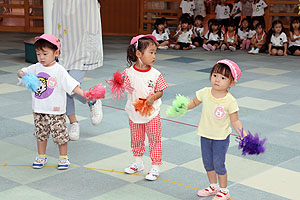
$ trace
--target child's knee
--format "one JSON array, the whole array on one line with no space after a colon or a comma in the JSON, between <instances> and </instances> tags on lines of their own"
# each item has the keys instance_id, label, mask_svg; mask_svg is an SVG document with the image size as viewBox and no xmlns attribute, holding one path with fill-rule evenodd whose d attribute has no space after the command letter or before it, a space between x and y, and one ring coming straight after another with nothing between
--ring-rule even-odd
<instances>
[{"instance_id":1,"label":"child's knee","mask_svg":"<svg viewBox=\"0 0 300 200\"><path fill-rule=\"evenodd\" d=\"M283 51L281 50L280 50L276 53L280 56L284 55L283 54Z\"/></svg>"},{"instance_id":2,"label":"child's knee","mask_svg":"<svg viewBox=\"0 0 300 200\"><path fill-rule=\"evenodd\" d=\"M223 175L227 173L226 166L225 168L225 163L221 161L215 161L214 164L214 169L215 169L217 174L219 175Z\"/></svg>"}]
</instances>

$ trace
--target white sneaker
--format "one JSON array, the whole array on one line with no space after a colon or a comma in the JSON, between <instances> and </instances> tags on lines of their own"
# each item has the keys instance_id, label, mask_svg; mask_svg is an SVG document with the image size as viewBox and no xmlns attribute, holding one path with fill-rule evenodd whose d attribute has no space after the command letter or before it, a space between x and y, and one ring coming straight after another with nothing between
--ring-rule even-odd
<instances>
[{"instance_id":1,"label":"white sneaker","mask_svg":"<svg viewBox=\"0 0 300 200\"><path fill-rule=\"evenodd\" d=\"M58 170L62 170L67 169L69 168L70 164L69 158L65 159L59 159L57 167Z\"/></svg>"},{"instance_id":2,"label":"white sneaker","mask_svg":"<svg viewBox=\"0 0 300 200\"><path fill-rule=\"evenodd\" d=\"M229 46L229 49L232 51L236 51L236 48L232 46Z\"/></svg>"},{"instance_id":3,"label":"white sneaker","mask_svg":"<svg viewBox=\"0 0 300 200\"><path fill-rule=\"evenodd\" d=\"M254 52L254 48L253 48L249 51L247 52L250 54L252 54Z\"/></svg>"},{"instance_id":4,"label":"white sneaker","mask_svg":"<svg viewBox=\"0 0 300 200\"><path fill-rule=\"evenodd\" d=\"M70 131L68 132L70 140L75 141L79 139L80 131L80 127L78 122L73 122L75 123L70 124Z\"/></svg>"},{"instance_id":5,"label":"white sneaker","mask_svg":"<svg viewBox=\"0 0 300 200\"><path fill-rule=\"evenodd\" d=\"M259 53L259 49L257 48L251 52L254 54L258 54Z\"/></svg>"},{"instance_id":6,"label":"white sneaker","mask_svg":"<svg viewBox=\"0 0 300 200\"><path fill-rule=\"evenodd\" d=\"M36 169L40 169L44 167L44 166L47 162L47 157L36 157L35 161L33 162L32 167Z\"/></svg>"},{"instance_id":7,"label":"white sneaker","mask_svg":"<svg viewBox=\"0 0 300 200\"><path fill-rule=\"evenodd\" d=\"M95 104L90 106L90 113L91 123L95 126L99 124L102 120L103 116L102 108L102 104L101 100L98 100L94 103Z\"/></svg>"},{"instance_id":8,"label":"white sneaker","mask_svg":"<svg viewBox=\"0 0 300 200\"><path fill-rule=\"evenodd\" d=\"M175 46L175 44L170 44L170 48L174 48Z\"/></svg>"},{"instance_id":9,"label":"white sneaker","mask_svg":"<svg viewBox=\"0 0 300 200\"><path fill-rule=\"evenodd\" d=\"M193 48L191 49L196 49L196 46L192 44L189 46Z\"/></svg>"},{"instance_id":10,"label":"white sneaker","mask_svg":"<svg viewBox=\"0 0 300 200\"><path fill-rule=\"evenodd\" d=\"M158 49L165 50L169 49L168 48L168 46L158 46Z\"/></svg>"},{"instance_id":11,"label":"white sneaker","mask_svg":"<svg viewBox=\"0 0 300 200\"><path fill-rule=\"evenodd\" d=\"M143 162L140 164L136 163L132 163L129 167L125 168L124 171L126 173L131 174L144 170L144 167Z\"/></svg>"},{"instance_id":12,"label":"white sneaker","mask_svg":"<svg viewBox=\"0 0 300 200\"><path fill-rule=\"evenodd\" d=\"M224 51L226 46L224 43L221 47L221 51Z\"/></svg>"},{"instance_id":13,"label":"white sneaker","mask_svg":"<svg viewBox=\"0 0 300 200\"><path fill-rule=\"evenodd\" d=\"M151 168L147 175L146 174L145 179L150 180L152 181L157 180L157 179L159 175L159 170L152 168Z\"/></svg>"}]
</instances>

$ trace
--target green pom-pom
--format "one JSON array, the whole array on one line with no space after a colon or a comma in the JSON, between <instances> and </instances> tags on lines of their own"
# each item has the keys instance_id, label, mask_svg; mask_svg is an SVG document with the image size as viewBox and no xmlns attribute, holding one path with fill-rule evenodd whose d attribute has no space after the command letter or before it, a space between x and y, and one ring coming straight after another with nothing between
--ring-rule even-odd
<instances>
[{"instance_id":1,"label":"green pom-pom","mask_svg":"<svg viewBox=\"0 0 300 200\"><path fill-rule=\"evenodd\" d=\"M175 100L173 102L172 107L169 107L166 114L171 117L177 117L184 116L186 113L188 109L189 99L181 95L177 95Z\"/></svg>"}]
</instances>

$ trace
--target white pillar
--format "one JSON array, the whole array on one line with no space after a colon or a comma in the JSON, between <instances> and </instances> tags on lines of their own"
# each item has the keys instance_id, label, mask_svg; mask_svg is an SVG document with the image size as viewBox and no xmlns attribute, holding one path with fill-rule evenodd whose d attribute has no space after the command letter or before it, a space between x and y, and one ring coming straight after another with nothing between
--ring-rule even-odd
<instances>
[{"instance_id":1,"label":"white pillar","mask_svg":"<svg viewBox=\"0 0 300 200\"><path fill-rule=\"evenodd\" d=\"M43 7L44 23L44 33L51 34L52 34L52 18L53 2L55 0L43 0Z\"/></svg>"}]
</instances>

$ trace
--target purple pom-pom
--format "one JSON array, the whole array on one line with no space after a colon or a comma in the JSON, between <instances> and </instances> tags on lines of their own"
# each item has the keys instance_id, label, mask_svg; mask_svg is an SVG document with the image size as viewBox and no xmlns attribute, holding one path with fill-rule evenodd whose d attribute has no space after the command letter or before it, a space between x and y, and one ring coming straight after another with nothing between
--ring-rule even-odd
<instances>
[{"instance_id":1,"label":"purple pom-pom","mask_svg":"<svg viewBox=\"0 0 300 200\"><path fill-rule=\"evenodd\" d=\"M238 148L241 149L242 149L242 155L250 154L249 155L257 154L257 155L265 152L265 148L266 149L264 145L266 140L266 138L265 138L261 140L260 141L258 133L254 134L256 135L252 135L250 131L248 131L248 135L242 138L241 137L237 137L237 141L239 142ZM243 130L240 132L243 133Z\"/></svg>"}]
</instances>

